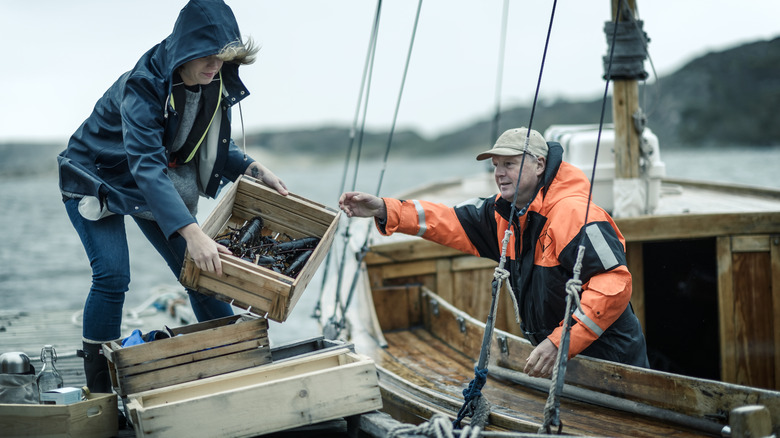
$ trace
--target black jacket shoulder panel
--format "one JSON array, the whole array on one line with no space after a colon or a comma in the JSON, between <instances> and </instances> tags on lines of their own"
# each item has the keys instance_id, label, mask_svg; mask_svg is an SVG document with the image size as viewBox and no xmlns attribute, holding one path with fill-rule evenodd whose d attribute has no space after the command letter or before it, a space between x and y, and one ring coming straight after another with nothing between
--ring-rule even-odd
<instances>
[{"instance_id":1,"label":"black jacket shoulder panel","mask_svg":"<svg viewBox=\"0 0 780 438\"><path fill-rule=\"evenodd\" d=\"M609 271L621 265L626 265L625 251L613 227L606 221L592 222L581 228L578 234L562 251L559 259L561 263L568 271L572 271L576 262L578 250L580 243L586 247L582 262L581 279L584 283L594 275Z\"/></svg>"},{"instance_id":2,"label":"black jacket shoulder panel","mask_svg":"<svg viewBox=\"0 0 780 438\"><path fill-rule=\"evenodd\" d=\"M472 243L476 248L480 256L494 260L498 260L500 256L500 250L497 246L496 241L497 225L495 219L495 198L475 198L458 204L454 209L455 213L463 229Z\"/></svg>"}]
</instances>

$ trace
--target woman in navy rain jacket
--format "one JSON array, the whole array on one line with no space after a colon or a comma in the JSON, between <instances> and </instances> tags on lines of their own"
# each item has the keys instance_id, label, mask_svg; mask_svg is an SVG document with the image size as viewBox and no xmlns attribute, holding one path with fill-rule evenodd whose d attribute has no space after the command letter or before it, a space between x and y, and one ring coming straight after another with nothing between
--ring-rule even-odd
<instances>
[{"instance_id":1,"label":"woman in navy rain jacket","mask_svg":"<svg viewBox=\"0 0 780 438\"><path fill-rule=\"evenodd\" d=\"M245 174L254 176L283 195L288 194L284 183L265 167L248 157L232 141L230 131L230 108L249 94L238 76L239 65L253 62L257 51L250 40L244 45L232 10L221 0L191 0L180 12L171 35L145 53L131 70L122 75L97 102L92 113L71 137L67 148L59 156L60 187L68 214L83 243L93 271L93 280L83 313L83 352L88 387L94 392L111 392L106 362L100 350L100 343L119 338L124 298L130 282L129 259L124 217L130 214L178 278L186 248L200 269L222 275L218 254L230 252L203 233L195 219L198 196L215 197L222 185ZM188 291L195 314L199 321L232 315L231 305L193 291Z\"/></svg>"}]
</instances>

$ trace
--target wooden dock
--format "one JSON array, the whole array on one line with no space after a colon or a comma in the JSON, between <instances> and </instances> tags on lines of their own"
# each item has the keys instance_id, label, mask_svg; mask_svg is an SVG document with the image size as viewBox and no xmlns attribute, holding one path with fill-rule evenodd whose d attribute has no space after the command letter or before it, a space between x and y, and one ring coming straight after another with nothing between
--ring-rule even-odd
<instances>
[{"instance_id":1,"label":"wooden dock","mask_svg":"<svg viewBox=\"0 0 780 438\"><path fill-rule=\"evenodd\" d=\"M80 387L87 385L83 367L83 359L76 355L76 350L80 349L82 336L79 310L36 313L8 310L0 310L0 352L19 351L28 355L37 372L41 368L40 356L41 348L47 344L53 345L57 354L56 367L63 377L65 386ZM359 431L360 428L372 428L367 424L372 424L379 420L386 422L385 414L376 413L376 417L370 421L362 415L334 420L262 436L267 437L289 438L314 436L338 438L364 436L373 436ZM137 328L144 332L154 329L159 329L166 325L172 327L188 324L190 315L185 311L179 317L167 313L144 315L135 319L123 329L123 336L127 335ZM118 437L136 437L135 431L131 428L119 430ZM359 426L362 421L367 426ZM374 430L380 430L374 425Z\"/></svg>"}]
</instances>

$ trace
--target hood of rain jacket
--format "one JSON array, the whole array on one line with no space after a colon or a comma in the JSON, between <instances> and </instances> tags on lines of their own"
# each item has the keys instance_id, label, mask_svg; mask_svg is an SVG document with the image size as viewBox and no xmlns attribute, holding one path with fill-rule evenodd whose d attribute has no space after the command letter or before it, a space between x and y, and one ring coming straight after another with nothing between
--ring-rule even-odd
<instances>
[{"instance_id":1,"label":"hood of rain jacket","mask_svg":"<svg viewBox=\"0 0 780 438\"><path fill-rule=\"evenodd\" d=\"M116 214L131 214L150 210L165 233L170 236L178 229L195 221L167 175L170 148L178 128L178 117L170 102L174 70L188 61L216 54L228 43L241 39L238 25L231 9L221 0L190 0L181 11L170 35L143 55L132 69L122 75L97 102L92 113L70 138L67 149L59 155L60 187L64 194L98 198L101 206ZM229 106L238 102L249 94L238 76L238 64L225 62L221 70L224 112L219 128L220 149L210 174L219 182L203 188L205 196L216 196L220 183L235 180L252 162L230 140Z\"/></svg>"}]
</instances>

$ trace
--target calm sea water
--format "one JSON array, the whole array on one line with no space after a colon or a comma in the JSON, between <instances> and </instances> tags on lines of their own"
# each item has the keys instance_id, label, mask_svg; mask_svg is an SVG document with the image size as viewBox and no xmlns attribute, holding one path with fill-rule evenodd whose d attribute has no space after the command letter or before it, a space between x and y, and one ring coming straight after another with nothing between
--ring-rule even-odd
<instances>
[{"instance_id":1,"label":"calm sea water","mask_svg":"<svg viewBox=\"0 0 780 438\"><path fill-rule=\"evenodd\" d=\"M50 310L80 310L90 286L91 270L80 242L68 219L60 199L55 172L19 178L0 178L0 207L0 309L26 310L38 312ZM780 179L776 176L780 167L780 147L758 149L740 148L711 151L699 150L663 151L661 158L666 164L667 176L744 184L780 188ZM318 161L301 158L289 158L284 161L269 159L265 163L285 181L291 191L314 201L336 208L344 171L344 160ZM473 156L449 156L440 158L404 159L390 159L385 170L381 195L391 195L431 181L469 175L486 170L485 164L474 161ZM163 288L180 288L174 277L131 220L127 220L131 258L132 281L126 297L126 309L140 306ZM295 339L318 335L316 324L310 315L318 298L319 273L312 281L283 328L272 328L269 333ZM375 194L382 162L361 163L355 188ZM201 202L199 218L202 222L214 206L215 200ZM347 190L353 187L354 169L350 169L346 184Z\"/></svg>"}]
</instances>

